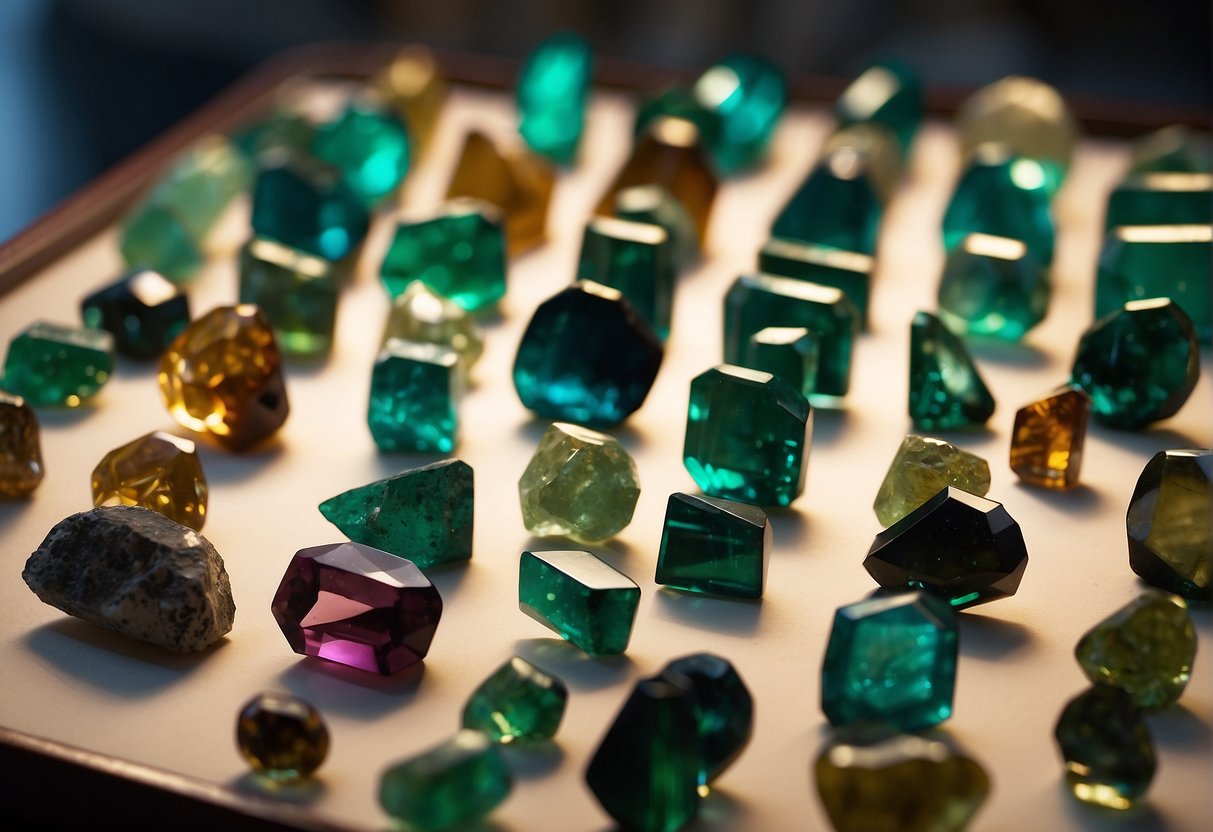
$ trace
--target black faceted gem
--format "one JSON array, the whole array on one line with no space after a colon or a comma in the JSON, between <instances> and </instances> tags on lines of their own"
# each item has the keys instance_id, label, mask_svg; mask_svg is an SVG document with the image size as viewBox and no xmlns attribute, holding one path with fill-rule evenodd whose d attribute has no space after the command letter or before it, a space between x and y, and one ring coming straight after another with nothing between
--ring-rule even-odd
<instances>
[{"instance_id":1,"label":"black faceted gem","mask_svg":"<svg viewBox=\"0 0 1213 832\"><path fill-rule=\"evenodd\" d=\"M82 320L86 326L105 330L113 334L116 352L134 359L152 359L158 357L190 321L189 300L174 284L156 271L142 269L131 272L85 297L81 303Z\"/></svg>"},{"instance_id":2,"label":"black faceted gem","mask_svg":"<svg viewBox=\"0 0 1213 832\"><path fill-rule=\"evenodd\" d=\"M660 678L673 683L689 687L693 695L695 716L699 735L699 782L703 786L713 781L734 762L748 744L752 735L754 706L751 694L735 668L727 660L709 653L696 653L672 661L661 671Z\"/></svg>"}]
</instances>

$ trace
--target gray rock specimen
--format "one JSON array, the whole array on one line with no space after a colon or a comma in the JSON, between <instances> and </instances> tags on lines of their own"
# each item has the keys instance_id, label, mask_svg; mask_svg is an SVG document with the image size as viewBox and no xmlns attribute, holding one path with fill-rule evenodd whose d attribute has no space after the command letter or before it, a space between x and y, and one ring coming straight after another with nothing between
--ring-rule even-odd
<instances>
[{"instance_id":1,"label":"gray rock specimen","mask_svg":"<svg viewBox=\"0 0 1213 832\"><path fill-rule=\"evenodd\" d=\"M56 524L27 562L21 577L41 600L72 615L122 634L182 653L205 650L232 629L235 610L230 584L221 556L201 534L158 513L140 507L110 506L72 515Z\"/></svg>"}]
</instances>

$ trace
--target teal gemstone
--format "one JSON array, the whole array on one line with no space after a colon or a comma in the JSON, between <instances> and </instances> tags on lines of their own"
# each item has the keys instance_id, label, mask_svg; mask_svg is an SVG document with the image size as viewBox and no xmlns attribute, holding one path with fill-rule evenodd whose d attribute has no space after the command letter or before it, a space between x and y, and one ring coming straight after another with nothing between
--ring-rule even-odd
<instances>
[{"instance_id":1,"label":"teal gemstone","mask_svg":"<svg viewBox=\"0 0 1213 832\"><path fill-rule=\"evenodd\" d=\"M188 297L162 275L150 270L136 270L86 296L81 303L82 320L86 328L106 330L112 334L117 353L136 359L151 359L159 356L188 323L190 315Z\"/></svg>"},{"instance_id":2,"label":"teal gemstone","mask_svg":"<svg viewBox=\"0 0 1213 832\"><path fill-rule=\"evenodd\" d=\"M1130 501L1126 521L1130 567L1147 583L1196 601L1213 602L1213 451L1206 449L1172 449L1157 452L1145 466L1140 474Z\"/></svg>"},{"instance_id":3,"label":"teal gemstone","mask_svg":"<svg viewBox=\"0 0 1213 832\"><path fill-rule=\"evenodd\" d=\"M683 455L684 465L698 486L711 496L761 505L787 506L803 491L807 470L813 413L806 398L783 381L769 374L729 365L719 365L692 380Z\"/></svg>"},{"instance_id":4,"label":"teal gemstone","mask_svg":"<svg viewBox=\"0 0 1213 832\"><path fill-rule=\"evenodd\" d=\"M132 268L150 268L179 283L190 279L204 263L204 256L199 245L190 235L182 221L173 213L162 206L150 202L141 204L123 220L120 235L120 250L125 263Z\"/></svg>"},{"instance_id":5,"label":"teal gemstone","mask_svg":"<svg viewBox=\"0 0 1213 832\"><path fill-rule=\"evenodd\" d=\"M232 136L233 145L250 160L255 161L263 155L279 150L307 152L311 146L314 128L310 120L301 113L281 109L275 111L265 118L246 126Z\"/></svg>"},{"instance_id":6,"label":"teal gemstone","mask_svg":"<svg viewBox=\"0 0 1213 832\"><path fill-rule=\"evenodd\" d=\"M517 82L517 102L519 113L519 132L533 151L560 164L570 164L576 157L584 127L586 104L594 63L592 50L584 39L572 32L559 32L544 40L527 57Z\"/></svg>"},{"instance_id":7,"label":"teal gemstone","mask_svg":"<svg viewBox=\"0 0 1213 832\"><path fill-rule=\"evenodd\" d=\"M420 280L436 292L471 312L495 305L506 292L505 238L500 212L489 204L473 199L451 200L432 218L416 222L404 222L399 224L380 268L380 277L390 296L394 298L402 294L413 280Z\"/></svg>"},{"instance_id":8,"label":"teal gemstone","mask_svg":"<svg viewBox=\"0 0 1213 832\"><path fill-rule=\"evenodd\" d=\"M1213 173L1213 138L1207 131L1199 132L1181 125L1172 125L1155 131L1137 140L1134 144L1130 174L1158 172L1196 173Z\"/></svg>"},{"instance_id":9,"label":"teal gemstone","mask_svg":"<svg viewBox=\"0 0 1213 832\"><path fill-rule=\"evenodd\" d=\"M1051 293L1051 285L1046 272L1021 241L974 232L948 253L938 292L938 303L941 316L954 330L1016 342L1045 317Z\"/></svg>"},{"instance_id":10,"label":"teal gemstone","mask_svg":"<svg viewBox=\"0 0 1213 832\"><path fill-rule=\"evenodd\" d=\"M1179 306L1165 297L1126 303L1121 309L1097 320L1081 335L1070 378L1092 398L1092 410L1097 419L1112 427L1135 430L1175 414L1189 397L1199 378L1199 346L1193 323Z\"/></svg>"},{"instance_id":11,"label":"teal gemstone","mask_svg":"<svg viewBox=\"0 0 1213 832\"><path fill-rule=\"evenodd\" d=\"M1109 197L1105 226L1109 230L1119 226L1133 226L1209 224L1213 221L1213 173L1149 173L1133 175L1121 182Z\"/></svg>"},{"instance_id":12,"label":"teal gemstone","mask_svg":"<svg viewBox=\"0 0 1213 832\"><path fill-rule=\"evenodd\" d=\"M577 278L583 280L591 280L618 290L653 328L663 341L669 335L676 271L673 247L665 230L659 226L603 217L594 217L587 224L580 254Z\"/></svg>"},{"instance_id":13,"label":"teal gemstone","mask_svg":"<svg viewBox=\"0 0 1213 832\"><path fill-rule=\"evenodd\" d=\"M958 632L955 614L947 602L919 590L863 600L836 610L823 663L821 685L822 709L832 724L838 726L862 722L881 722L903 731L916 731L936 726L951 716L958 655Z\"/></svg>"},{"instance_id":14,"label":"teal gemstone","mask_svg":"<svg viewBox=\"0 0 1213 832\"><path fill-rule=\"evenodd\" d=\"M670 661L661 672L659 679L689 687L693 693L695 721L698 735L698 761L700 794L704 793L707 785L721 775L740 756L752 737L754 704L751 693L732 664L724 658L708 653L696 653Z\"/></svg>"},{"instance_id":15,"label":"teal gemstone","mask_svg":"<svg viewBox=\"0 0 1213 832\"><path fill-rule=\"evenodd\" d=\"M519 605L521 610L591 656L620 654L626 650L640 596L640 589L634 582L589 552L571 550L561 551L523 552L520 562L519 585Z\"/></svg>"},{"instance_id":16,"label":"teal gemstone","mask_svg":"<svg viewBox=\"0 0 1213 832\"><path fill-rule=\"evenodd\" d=\"M370 431L379 450L387 452L448 453L455 447L458 433L458 402L462 395L463 379L458 364L458 354L448 347L389 339L380 352L372 371L368 420Z\"/></svg>"},{"instance_id":17,"label":"teal gemstone","mask_svg":"<svg viewBox=\"0 0 1213 832\"><path fill-rule=\"evenodd\" d=\"M335 120L316 127L311 143L311 152L318 159L338 167L345 182L367 209L377 205L399 187L410 167L411 155L410 141L405 127L391 111L356 101L347 106Z\"/></svg>"},{"instance_id":18,"label":"teal gemstone","mask_svg":"<svg viewBox=\"0 0 1213 832\"><path fill-rule=\"evenodd\" d=\"M761 274L741 275L732 285L725 298L724 315L724 361L735 364L742 364L747 342L757 332L768 327L803 327L814 333L819 343L819 359L815 392L827 396L844 396L849 389L852 351L858 328L858 313L841 290L798 279Z\"/></svg>"},{"instance_id":19,"label":"teal gemstone","mask_svg":"<svg viewBox=\"0 0 1213 832\"><path fill-rule=\"evenodd\" d=\"M1072 793L1081 801L1119 810L1131 808L1147 791L1156 770L1156 756L1152 739L1142 712L1124 691L1108 685L1097 685L1066 703L1055 728L1055 735L1065 766L1065 781Z\"/></svg>"},{"instance_id":20,"label":"teal gemstone","mask_svg":"<svg viewBox=\"0 0 1213 832\"><path fill-rule=\"evenodd\" d=\"M473 469L461 460L450 459L411 469L346 491L324 501L318 506L322 515L352 541L379 549L409 560L422 569L467 561L472 555L474 508Z\"/></svg>"},{"instance_id":21,"label":"teal gemstone","mask_svg":"<svg viewBox=\"0 0 1213 832\"><path fill-rule=\"evenodd\" d=\"M36 322L18 333L9 344L0 385L5 391L23 397L31 406L60 406L75 407L95 395L108 380L113 371L114 338L105 330L68 327L46 322Z\"/></svg>"},{"instance_id":22,"label":"teal gemstone","mask_svg":"<svg viewBox=\"0 0 1213 832\"><path fill-rule=\"evenodd\" d=\"M340 261L360 246L369 228L369 214L358 196L347 184L340 168L297 154L278 153L268 158L257 176L253 192L252 227L255 235L269 238L333 262Z\"/></svg>"},{"instance_id":23,"label":"teal gemstone","mask_svg":"<svg viewBox=\"0 0 1213 832\"><path fill-rule=\"evenodd\" d=\"M1183 309L1196 327L1199 338L1206 342L1213 338L1213 253L1213 225L1185 225L1129 226L1111 229L1105 239L1098 266L1095 295L1095 316L1100 318L1118 310L1127 302L1159 297L1168 297Z\"/></svg>"},{"instance_id":24,"label":"teal gemstone","mask_svg":"<svg viewBox=\"0 0 1213 832\"><path fill-rule=\"evenodd\" d=\"M1031 158L1012 156L1002 145L988 144L977 148L956 187L943 218L943 236L945 248L949 251L959 246L969 234L980 233L1023 241L1038 262L1047 267L1052 264L1055 232L1050 206L1051 197L1045 169L1040 161Z\"/></svg>"},{"instance_id":25,"label":"teal gemstone","mask_svg":"<svg viewBox=\"0 0 1213 832\"><path fill-rule=\"evenodd\" d=\"M658 185L640 185L621 189L616 195L613 208L616 216L623 220L660 226L666 233L671 243L675 273L687 268L699 258L699 243L698 232L694 221L680 202L671 195L669 191Z\"/></svg>"},{"instance_id":26,"label":"teal gemstone","mask_svg":"<svg viewBox=\"0 0 1213 832\"><path fill-rule=\"evenodd\" d=\"M549 740L555 735L565 712L568 696L567 688L561 680L544 672L522 658L515 656L510 659L485 680L471 695L462 713L463 728L481 731L495 741L504 744L516 742L528 743Z\"/></svg>"},{"instance_id":27,"label":"teal gemstone","mask_svg":"<svg viewBox=\"0 0 1213 832\"><path fill-rule=\"evenodd\" d=\"M772 236L870 255L875 252L882 211L881 194L870 161L850 147L840 147L817 164L780 212L772 227Z\"/></svg>"},{"instance_id":28,"label":"teal gemstone","mask_svg":"<svg viewBox=\"0 0 1213 832\"><path fill-rule=\"evenodd\" d=\"M842 93L835 104L835 114L841 126L859 123L873 123L881 125L892 131L896 137L903 157L908 151L923 117L924 97L921 81L909 67L900 61L885 59L870 64Z\"/></svg>"},{"instance_id":29,"label":"teal gemstone","mask_svg":"<svg viewBox=\"0 0 1213 832\"><path fill-rule=\"evenodd\" d=\"M754 164L765 154L787 103L786 81L781 70L768 60L752 54L734 54L711 66L695 83L692 91L696 103L714 118L717 128L703 132L707 149L719 174L728 175Z\"/></svg>"},{"instance_id":30,"label":"teal gemstone","mask_svg":"<svg viewBox=\"0 0 1213 832\"><path fill-rule=\"evenodd\" d=\"M510 769L497 747L488 736L479 731L463 730L450 739L436 747L387 769L380 778L379 803L389 815L415 829L435 832L471 824L487 815L506 798L512 787Z\"/></svg>"},{"instance_id":31,"label":"teal gemstone","mask_svg":"<svg viewBox=\"0 0 1213 832\"><path fill-rule=\"evenodd\" d=\"M979 373L963 342L932 314L920 311L915 315L910 328L909 395L909 414L916 428L929 431L948 430L984 424L994 412L995 402Z\"/></svg>"},{"instance_id":32,"label":"teal gemstone","mask_svg":"<svg viewBox=\"0 0 1213 832\"><path fill-rule=\"evenodd\" d=\"M808 398L815 394L820 350L817 335L803 327L767 327L753 334L747 342L741 363L745 367L769 373L781 379Z\"/></svg>"},{"instance_id":33,"label":"teal gemstone","mask_svg":"<svg viewBox=\"0 0 1213 832\"><path fill-rule=\"evenodd\" d=\"M840 289L856 310L860 326L865 327L867 323L871 281L874 261L869 255L787 239L772 238L761 249L758 256L758 270L768 274L794 278Z\"/></svg>"},{"instance_id":34,"label":"teal gemstone","mask_svg":"<svg viewBox=\"0 0 1213 832\"><path fill-rule=\"evenodd\" d=\"M687 591L743 598L760 598L763 591L771 538L770 524L765 512L758 507L720 499L675 493L668 499L656 570L656 583Z\"/></svg>"},{"instance_id":35,"label":"teal gemstone","mask_svg":"<svg viewBox=\"0 0 1213 832\"><path fill-rule=\"evenodd\" d=\"M322 258L266 238L253 237L242 247L239 257L239 301L259 306L272 326L276 342L284 352L303 355L316 355L328 352L332 344L336 317L339 283L337 272L332 263Z\"/></svg>"}]
</instances>

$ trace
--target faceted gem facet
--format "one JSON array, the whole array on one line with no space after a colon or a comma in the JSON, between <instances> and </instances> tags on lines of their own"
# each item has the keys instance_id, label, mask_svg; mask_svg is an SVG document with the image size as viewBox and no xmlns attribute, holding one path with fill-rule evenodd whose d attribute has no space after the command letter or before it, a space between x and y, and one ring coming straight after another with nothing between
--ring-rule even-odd
<instances>
[{"instance_id":1,"label":"faceted gem facet","mask_svg":"<svg viewBox=\"0 0 1213 832\"><path fill-rule=\"evenodd\" d=\"M377 447L384 452L448 453L456 446L459 428L458 406L463 390L463 377L458 365L459 355L452 349L440 345L415 343L392 338L383 345L372 370L368 412L368 425Z\"/></svg>"},{"instance_id":2,"label":"faceted gem facet","mask_svg":"<svg viewBox=\"0 0 1213 832\"><path fill-rule=\"evenodd\" d=\"M1055 727L1055 735L1065 766L1065 780L1071 791L1079 800L1114 809L1128 809L1146 792L1156 770L1156 755L1148 727L1141 711L1124 691L1108 685L1096 685L1068 702Z\"/></svg>"},{"instance_id":3,"label":"faceted gem facet","mask_svg":"<svg viewBox=\"0 0 1213 832\"><path fill-rule=\"evenodd\" d=\"M1199 132L1181 125L1171 125L1152 132L1135 141L1132 150L1131 174L1156 172L1207 173L1213 172L1213 137L1207 132Z\"/></svg>"},{"instance_id":4,"label":"faceted gem facet","mask_svg":"<svg viewBox=\"0 0 1213 832\"><path fill-rule=\"evenodd\" d=\"M806 398L783 381L769 374L730 365L719 365L692 380L683 455L684 466L707 495L762 505L788 506L803 490L807 471L809 447L812 430L812 411Z\"/></svg>"},{"instance_id":5,"label":"faceted gem facet","mask_svg":"<svg viewBox=\"0 0 1213 832\"><path fill-rule=\"evenodd\" d=\"M749 742L752 734L754 704L749 690L732 664L724 658L708 653L696 653L673 660L664 667L657 678L691 688L698 737L698 760L700 793L738 758Z\"/></svg>"},{"instance_id":6,"label":"faceted gem facet","mask_svg":"<svg viewBox=\"0 0 1213 832\"><path fill-rule=\"evenodd\" d=\"M425 152L431 142L448 90L433 53L424 45L410 44L402 48L389 64L372 79L373 87L395 111L407 128L410 138L417 147L418 155Z\"/></svg>"},{"instance_id":7,"label":"faceted gem facet","mask_svg":"<svg viewBox=\"0 0 1213 832\"><path fill-rule=\"evenodd\" d=\"M873 259L870 255L786 239L772 238L759 250L758 267L761 272L773 275L795 278L840 289L855 308L861 327L867 320Z\"/></svg>"},{"instance_id":8,"label":"faceted gem facet","mask_svg":"<svg viewBox=\"0 0 1213 832\"><path fill-rule=\"evenodd\" d=\"M671 244L675 271L680 271L696 261L699 254L699 241L695 223L684 206L663 187L658 185L640 185L622 189L615 194L614 215L628 221L656 225L664 229Z\"/></svg>"},{"instance_id":9,"label":"faceted gem facet","mask_svg":"<svg viewBox=\"0 0 1213 832\"><path fill-rule=\"evenodd\" d=\"M823 662L821 687L822 710L835 726L863 722L881 722L907 732L933 727L951 716L958 652L957 621L947 602L924 592L915 591L868 599L837 609Z\"/></svg>"},{"instance_id":10,"label":"faceted gem facet","mask_svg":"<svg viewBox=\"0 0 1213 832\"><path fill-rule=\"evenodd\" d=\"M1206 224L1119 227L1111 229L1105 239L1098 266L1095 296L1095 316L1099 318L1118 310L1127 302L1158 297L1168 297L1184 310L1195 326L1199 337L1207 343L1213 336L1213 264L1213 226Z\"/></svg>"},{"instance_id":11,"label":"faceted gem facet","mask_svg":"<svg viewBox=\"0 0 1213 832\"><path fill-rule=\"evenodd\" d=\"M357 543L348 542L307 548L297 551L288 565L271 604L271 612L293 650L302 655L317 657L388 676L422 661L428 651L444 607L438 592L416 565L403 558Z\"/></svg>"},{"instance_id":12,"label":"faceted gem facet","mask_svg":"<svg viewBox=\"0 0 1213 832\"><path fill-rule=\"evenodd\" d=\"M619 423L641 406L655 379L663 357L662 342L618 290L590 281L579 281L542 303L534 312L520 343L513 368L514 386L523 404L543 417L595 426L609 426Z\"/></svg>"},{"instance_id":13,"label":"faceted gem facet","mask_svg":"<svg viewBox=\"0 0 1213 832\"><path fill-rule=\"evenodd\" d=\"M1149 590L1101 622L1083 636L1076 648L1077 661L1092 683L1112 685L1127 692L1139 708L1159 711L1178 700L1189 680L1197 647L1195 630L1187 605L1181 597L1153 590Z\"/></svg>"},{"instance_id":14,"label":"faceted gem facet","mask_svg":"<svg viewBox=\"0 0 1213 832\"><path fill-rule=\"evenodd\" d=\"M340 168L299 154L279 153L266 159L257 177L253 190L252 227L255 235L268 238L333 262L342 260L363 242L369 227L369 215L360 198L347 183Z\"/></svg>"},{"instance_id":15,"label":"faceted gem facet","mask_svg":"<svg viewBox=\"0 0 1213 832\"><path fill-rule=\"evenodd\" d=\"M1048 307L1051 289L1047 274L1020 240L975 233L968 236L948 254L938 291L938 303L941 316L956 330L1013 341L1018 340L1043 319Z\"/></svg>"},{"instance_id":16,"label":"faceted gem facet","mask_svg":"<svg viewBox=\"0 0 1213 832\"><path fill-rule=\"evenodd\" d=\"M471 695L462 713L463 728L479 730L500 743L543 741L550 739L555 735L564 714L568 696L567 688L561 680L544 672L522 658L515 656L510 659L485 680Z\"/></svg>"},{"instance_id":17,"label":"faceted gem facet","mask_svg":"<svg viewBox=\"0 0 1213 832\"><path fill-rule=\"evenodd\" d=\"M329 732L324 720L313 705L297 697L281 693L260 693L247 702L239 713L236 729L236 738L239 751L255 772L275 781L288 782L308 777L316 771L327 757L329 746Z\"/></svg>"},{"instance_id":18,"label":"faceted gem facet","mask_svg":"<svg viewBox=\"0 0 1213 832\"><path fill-rule=\"evenodd\" d=\"M819 340L814 333L803 327L767 327L751 335L746 344L741 363L745 367L768 373L782 379L807 398L816 392L818 367L820 360Z\"/></svg>"},{"instance_id":19,"label":"faceted gem facet","mask_svg":"<svg viewBox=\"0 0 1213 832\"><path fill-rule=\"evenodd\" d=\"M448 199L467 197L478 199L497 207L502 215L508 254L516 256L542 243L546 236L547 214L554 183L554 171L542 159L519 148L497 145L484 134L472 131L468 134L446 194Z\"/></svg>"},{"instance_id":20,"label":"faceted gem facet","mask_svg":"<svg viewBox=\"0 0 1213 832\"><path fill-rule=\"evenodd\" d=\"M1210 574L1213 561L1213 451L1188 449L1160 451L1147 463L1139 477L1127 513L1127 525L1130 562L1132 569L1148 583L1191 599L1207 601L1213 599L1213 581Z\"/></svg>"},{"instance_id":21,"label":"faceted gem facet","mask_svg":"<svg viewBox=\"0 0 1213 832\"><path fill-rule=\"evenodd\" d=\"M880 193L871 173L871 159L850 147L843 146L823 158L812 170L778 215L772 227L772 236L870 255L875 252L882 211Z\"/></svg>"},{"instance_id":22,"label":"faceted gem facet","mask_svg":"<svg viewBox=\"0 0 1213 832\"><path fill-rule=\"evenodd\" d=\"M663 340L669 335L676 271L673 247L665 230L659 226L604 217L594 217L588 222L582 244L577 275L578 279L595 281L618 290Z\"/></svg>"},{"instance_id":23,"label":"faceted gem facet","mask_svg":"<svg viewBox=\"0 0 1213 832\"><path fill-rule=\"evenodd\" d=\"M264 312L274 330L276 341L285 352L306 355L328 352L332 343L336 317L339 283L336 268L325 259L265 238L253 237L242 247L239 257L239 301L256 305Z\"/></svg>"},{"instance_id":24,"label":"faceted gem facet","mask_svg":"<svg viewBox=\"0 0 1213 832\"><path fill-rule=\"evenodd\" d=\"M134 505L156 511L183 525L199 531L205 522L208 492L206 480L192 441L157 431L148 434L113 450L104 456L92 473L91 484L94 505Z\"/></svg>"},{"instance_id":25,"label":"faceted gem facet","mask_svg":"<svg viewBox=\"0 0 1213 832\"><path fill-rule=\"evenodd\" d=\"M1207 224L1213 221L1213 173L1148 173L1132 175L1121 182L1109 197L1105 226L1109 230L1122 226L1139 226Z\"/></svg>"},{"instance_id":26,"label":"faceted gem facet","mask_svg":"<svg viewBox=\"0 0 1213 832\"><path fill-rule=\"evenodd\" d=\"M1017 411L1013 427L1010 451L1010 467L1025 484L1058 489L1074 488L1079 482L1087 426L1091 405L1091 398L1080 389L1067 384Z\"/></svg>"},{"instance_id":27,"label":"faceted gem facet","mask_svg":"<svg viewBox=\"0 0 1213 832\"><path fill-rule=\"evenodd\" d=\"M520 556L519 605L521 610L592 656L619 654L626 650L640 596L640 589L634 582L589 552L583 551L526 551Z\"/></svg>"},{"instance_id":28,"label":"faceted gem facet","mask_svg":"<svg viewBox=\"0 0 1213 832\"><path fill-rule=\"evenodd\" d=\"M558 32L540 43L527 57L517 83L517 102L519 113L519 132L532 150L561 164L571 163L576 156L584 126L586 100L593 68L593 55L589 44L577 34L570 32Z\"/></svg>"},{"instance_id":29,"label":"faceted gem facet","mask_svg":"<svg viewBox=\"0 0 1213 832\"><path fill-rule=\"evenodd\" d=\"M60 406L75 407L96 394L108 380L113 371L114 338L109 333L100 329L77 328L39 321L19 332L9 344L0 385L9 392L21 396L32 406Z\"/></svg>"},{"instance_id":30,"label":"faceted gem facet","mask_svg":"<svg viewBox=\"0 0 1213 832\"><path fill-rule=\"evenodd\" d=\"M484 346L483 337L476 323L462 306L435 292L418 279L410 283L393 299L381 343L385 343L392 338L414 342L435 344L451 348L456 352L465 377L483 353Z\"/></svg>"},{"instance_id":31,"label":"faceted gem facet","mask_svg":"<svg viewBox=\"0 0 1213 832\"><path fill-rule=\"evenodd\" d=\"M429 832L454 828L464 828L488 814L507 797L513 785L509 767L492 740L480 731L462 730L440 745L385 770L380 781L379 802L388 814L412 828Z\"/></svg>"},{"instance_id":32,"label":"faceted gem facet","mask_svg":"<svg viewBox=\"0 0 1213 832\"><path fill-rule=\"evenodd\" d=\"M1021 241L1039 264L1046 267L1052 264L1055 232L1050 206L1051 195L1044 166L1036 159L1011 155L1003 145L984 145L976 151L956 186L943 218L943 236L945 248L950 251L963 243L970 234L979 233Z\"/></svg>"},{"instance_id":33,"label":"faceted gem facet","mask_svg":"<svg viewBox=\"0 0 1213 832\"><path fill-rule=\"evenodd\" d=\"M188 297L179 291L176 286L157 272L145 269L129 273L118 280L93 292L81 301L82 319L86 327L106 330L112 334L117 353L136 359L157 358L188 323L190 315Z\"/></svg>"},{"instance_id":34,"label":"faceted gem facet","mask_svg":"<svg viewBox=\"0 0 1213 832\"><path fill-rule=\"evenodd\" d=\"M920 588L945 598L956 610L1014 595L1028 564L1028 555L1020 528L1000 503L948 486L874 538L864 562L865 569L884 589Z\"/></svg>"},{"instance_id":35,"label":"faceted gem facet","mask_svg":"<svg viewBox=\"0 0 1213 832\"><path fill-rule=\"evenodd\" d=\"M949 485L979 496L984 496L989 490L991 481L988 463L983 459L940 439L909 434L903 439L878 490L873 507L879 522L886 527L891 526Z\"/></svg>"},{"instance_id":36,"label":"faceted gem facet","mask_svg":"<svg viewBox=\"0 0 1213 832\"><path fill-rule=\"evenodd\" d=\"M404 126L393 113L361 101L356 101L347 106L333 121L317 126L311 144L311 152L316 158L340 168L346 183L368 209L379 203L399 186L409 169L411 158L410 141Z\"/></svg>"},{"instance_id":37,"label":"faceted gem facet","mask_svg":"<svg viewBox=\"0 0 1213 832\"><path fill-rule=\"evenodd\" d=\"M758 598L762 596L771 541L771 528L766 513L758 507L726 500L676 493L668 499L656 570L656 583L688 591L746 598Z\"/></svg>"},{"instance_id":38,"label":"faceted gem facet","mask_svg":"<svg viewBox=\"0 0 1213 832\"><path fill-rule=\"evenodd\" d=\"M885 126L896 135L902 154L907 153L921 121L924 107L922 83L913 71L900 61L886 59L874 62L852 81L839 97L834 108L839 124L844 126L855 123L873 123Z\"/></svg>"},{"instance_id":39,"label":"faceted gem facet","mask_svg":"<svg viewBox=\"0 0 1213 832\"><path fill-rule=\"evenodd\" d=\"M26 497L34 491L43 478L45 472L41 452L38 422L34 411L22 398L0 390L0 497L9 498Z\"/></svg>"},{"instance_id":40,"label":"faceted gem facet","mask_svg":"<svg viewBox=\"0 0 1213 832\"><path fill-rule=\"evenodd\" d=\"M926 430L949 430L967 426L984 424L994 412L995 403L962 341L932 314L921 311L915 314L910 329L909 414L915 427Z\"/></svg>"},{"instance_id":41,"label":"faceted gem facet","mask_svg":"<svg viewBox=\"0 0 1213 832\"><path fill-rule=\"evenodd\" d=\"M275 433L287 419L289 408L280 357L269 322L257 306L241 305L232 307L218 307L190 324L171 344L161 358L158 375L160 390L171 415L182 425L192 430L207 433L232 450L244 450Z\"/></svg>"},{"instance_id":42,"label":"faceted gem facet","mask_svg":"<svg viewBox=\"0 0 1213 832\"><path fill-rule=\"evenodd\" d=\"M1094 322L1081 336L1072 369L1072 381L1090 395L1095 417L1111 427L1134 430L1174 415L1189 397L1199 378L1199 345L1192 321L1180 307L1167 297L1128 302L1118 310Z\"/></svg>"}]
</instances>

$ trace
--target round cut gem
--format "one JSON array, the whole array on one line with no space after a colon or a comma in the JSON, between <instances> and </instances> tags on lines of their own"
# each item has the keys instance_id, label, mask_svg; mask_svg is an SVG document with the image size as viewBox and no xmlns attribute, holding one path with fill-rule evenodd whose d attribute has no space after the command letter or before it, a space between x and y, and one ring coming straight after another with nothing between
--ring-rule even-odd
<instances>
[{"instance_id":1,"label":"round cut gem","mask_svg":"<svg viewBox=\"0 0 1213 832\"><path fill-rule=\"evenodd\" d=\"M272 780L287 782L308 777L318 769L328 755L329 735L327 727L318 711L309 703L292 695L277 693L261 693L254 697L242 708L237 721L236 736L238 749L254 771Z\"/></svg>"}]
</instances>

